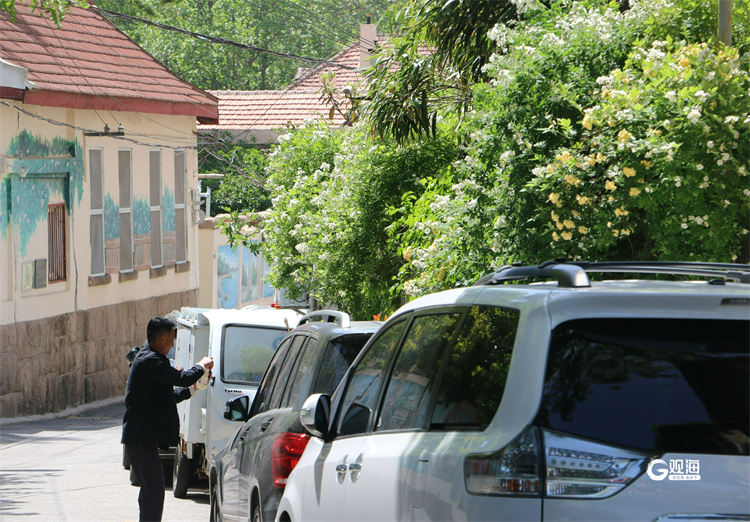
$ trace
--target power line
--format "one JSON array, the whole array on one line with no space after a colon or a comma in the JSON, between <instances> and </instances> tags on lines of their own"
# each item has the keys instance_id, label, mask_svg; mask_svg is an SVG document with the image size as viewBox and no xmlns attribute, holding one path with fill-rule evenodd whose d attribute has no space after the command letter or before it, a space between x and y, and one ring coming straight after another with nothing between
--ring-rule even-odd
<instances>
[{"instance_id":1,"label":"power line","mask_svg":"<svg viewBox=\"0 0 750 522\"><path fill-rule=\"evenodd\" d=\"M44 121L54 125L67 127L85 133L93 133L98 131L94 129L90 129L81 127L36 114L0 99L0 105L4 105L30 117ZM144 146L156 148L163 148L177 150L182 150L186 149L197 150L197 146L190 145L186 144L181 146L177 146L144 142L123 136L113 135L106 135L109 137L125 141Z\"/></svg>"},{"instance_id":2,"label":"power line","mask_svg":"<svg viewBox=\"0 0 750 522\"><path fill-rule=\"evenodd\" d=\"M321 63L333 65L346 69L355 70L355 68L327 60L303 56L292 53L280 52L234 41L219 37L215 37L187 30L174 26L157 22L92 6L91 9L105 15L122 18L127 20L139 22L166 30L178 32L208 42L228 45L251 51L263 53L274 56L321 64Z\"/></svg>"}]
</instances>

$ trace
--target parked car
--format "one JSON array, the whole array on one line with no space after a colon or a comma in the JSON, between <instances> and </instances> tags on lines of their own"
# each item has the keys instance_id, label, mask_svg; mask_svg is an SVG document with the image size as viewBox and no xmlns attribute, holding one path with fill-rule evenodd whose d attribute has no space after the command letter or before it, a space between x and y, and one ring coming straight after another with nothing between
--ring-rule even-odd
<instances>
[{"instance_id":1,"label":"parked car","mask_svg":"<svg viewBox=\"0 0 750 522\"><path fill-rule=\"evenodd\" d=\"M312 436L289 479L277 513L277 521L328 520L750 520L750 385L750 265L670 263L577 263L551 262L536 266L507 266L469 287L421 297L399 309L367 344L343 378L332 398L324 393L311 394L302 407L301 422ZM690 275L708 280L623 280L592 282L588 274L599 271ZM557 280L533 284L501 285L526 278Z\"/></svg>"},{"instance_id":2,"label":"parked car","mask_svg":"<svg viewBox=\"0 0 750 522\"><path fill-rule=\"evenodd\" d=\"M211 520L250 520L256 522L273 520L286 481L309 439L300 422L300 409L304 400L312 393L332 393L339 381L368 339L377 329L380 323L375 321L352 322L347 314L337 311L321 311L308 314L301 318L298 326L282 341L263 378L251 406L249 397L243 396L226 402L225 418L244 423L226 447L214 458L210 473Z\"/></svg>"},{"instance_id":3,"label":"parked car","mask_svg":"<svg viewBox=\"0 0 750 522\"><path fill-rule=\"evenodd\" d=\"M297 325L302 314L294 310L251 305L241 309L210 309L183 307L174 319L178 327L174 347L176 365L187 369L209 354L214 360L214 367L203 389L199 380L197 390L190 400L180 402L177 407L180 422L179 443L174 455L172 488L175 498L185 498L190 488L206 489L209 467L214 457L235 433L237 425L223 416L227 400L245 395L251 401L256 392L261 379L275 351L286 334Z\"/></svg>"}]
</instances>

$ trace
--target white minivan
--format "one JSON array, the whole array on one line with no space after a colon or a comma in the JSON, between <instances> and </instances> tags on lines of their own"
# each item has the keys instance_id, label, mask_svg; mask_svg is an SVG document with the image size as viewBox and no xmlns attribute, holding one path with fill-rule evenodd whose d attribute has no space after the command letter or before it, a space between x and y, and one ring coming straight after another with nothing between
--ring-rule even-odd
<instances>
[{"instance_id":1,"label":"white minivan","mask_svg":"<svg viewBox=\"0 0 750 522\"><path fill-rule=\"evenodd\" d=\"M403 306L379 329L352 364L333 396L311 395L302 407L301 421L312 437L288 481L275 519L279 521L326 520L515 520L638 520L643 521L750 520L750 265L679 263L550 263L541 265L505 267L470 287L425 296ZM590 272L652 272L701 280L650 280L626 279L592 282ZM501 284L528 278L556 280L537 284Z\"/></svg>"},{"instance_id":2,"label":"white minivan","mask_svg":"<svg viewBox=\"0 0 750 522\"><path fill-rule=\"evenodd\" d=\"M208 309L183 307L174 320L178 326L174 351L174 363L176 367L189 368L205 356L213 356L214 364L210 379L198 389L190 400L177 404L180 423L180 439L174 458L172 487L174 495L179 498L185 497L189 488L200 483L200 479L207 479L209 465L216 454L236 432L237 424L223 417L227 401L242 395L248 396L251 402L272 356L286 334L297 325L301 314L293 310L277 309L266 306L251 306L244 309Z\"/></svg>"}]
</instances>

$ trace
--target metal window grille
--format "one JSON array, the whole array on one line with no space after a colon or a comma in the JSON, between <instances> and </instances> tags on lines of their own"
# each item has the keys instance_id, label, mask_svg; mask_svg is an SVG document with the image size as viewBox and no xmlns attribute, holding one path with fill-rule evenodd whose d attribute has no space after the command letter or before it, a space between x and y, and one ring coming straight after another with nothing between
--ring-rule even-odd
<instances>
[{"instance_id":1,"label":"metal window grille","mask_svg":"<svg viewBox=\"0 0 750 522\"><path fill-rule=\"evenodd\" d=\"M91 204L90 219L91 272L92 275L100 275L105 273L105 248L104 225L103 196L102 171L102 149L89 149L90 200Z\"/></svg>"},{"instance_id":2,"label":"metal window grille","mask_svg":"<svg viewBox=\"0 0 750 522\"><path fill-rule=\"evenodd\" d=\"M48 205L48 279L50 283L60 281L66 280L66 247L65 214L65 203Z\"/></svg>"},{"instance_id":3,"label":"metal window grille","mask_svg":"<svg viewBox=\"0 0 750 522\"><path fill-rule=\"evenodd\" d=\"M176 246L176 259L177 263L186 261L186 232L185 209L185 201L186 197L185 190L185 151L176 151L174 155L175 193L174 199L175 205Z\"/></svg>"}]
</instances>

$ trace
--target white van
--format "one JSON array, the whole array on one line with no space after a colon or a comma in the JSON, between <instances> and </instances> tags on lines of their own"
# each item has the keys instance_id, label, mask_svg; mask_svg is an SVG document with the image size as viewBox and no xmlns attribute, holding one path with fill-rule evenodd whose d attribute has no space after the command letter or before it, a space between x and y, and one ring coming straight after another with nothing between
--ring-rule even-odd
<instances>
[{"instance_id":1,"label":"white van","mask_svg":"<svg viewBox=\"0 0 750 522\"><path fill-rule=\"evenodd\" d=\"M176 367L189 368L206 355L213 357L215 365L205 387L197 390L191 399L177 404L180 423L180 441L175 452L173 471L173 494L179 498L185 498L188 489L199 479L207 477L208 464L216 453L221 450L237 429L237 423L224 419L225 402L241 395L247 395L252 402L260 381L273 354L286 333L297 325L301 314L293 310L282 310L269 307L250 306L243 309L208 309L183 307L175 320L178 326L174 355Z\"/></svg>"}]
</instances>

